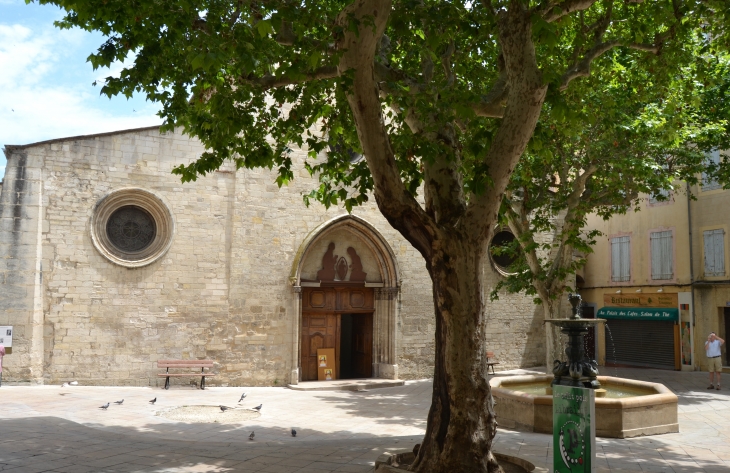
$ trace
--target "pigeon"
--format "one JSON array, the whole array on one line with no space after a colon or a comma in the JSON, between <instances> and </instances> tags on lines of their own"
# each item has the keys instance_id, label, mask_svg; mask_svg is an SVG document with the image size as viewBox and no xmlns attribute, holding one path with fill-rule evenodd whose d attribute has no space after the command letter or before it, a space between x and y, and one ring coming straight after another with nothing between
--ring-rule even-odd
<instances>
[{"instance_id":1,"label":"pigeon","mask_svg":"<svg viewBox=\"0 0 730 473\"><path fill-rule=\"evenodd\" d=\"M77 386L78 385L78 381L71 381L69 384L73 386Z\"/></svg>"},{"instance_id":2,"label":"pigeon","mask_svg":"<svg viewBox=\"0 0 730 473\"><path fill-rule=\"evenodd\" d=\"M150 403L154 405L157 400L157 398L153 398L155 399L149 401L149 403Z\"/></svg>"},{"instance_id":3,"label":"pigeon","mask_svg":"<svg viewBox=\"0 0 730 473\"><path fill-rule=\"evenodd\" d=\"M124 399L123 399L119 401L115 401L114 403L120 405L124 402Z\"/></svg>"},{"instance_id":4,"label":"pigeon","mask_svg":"<svg viewBox=\"0 0 730 473\"><path fill-rule=\"evenodd\" d=\"M226 406L221 405L219 406L221 411L224 412L233 408L229 407Z\"/></svg>"},{"instance_id":5,"label":"pigeon","mask_svg":"<svg viewBox=\"0 0 730 473\"><path fill-rule=\"evenodd\" d=\"M241 402L247 397L247 393L244 392L240 398L238 402L240 403Z\"/></svg>"},{"instance_id":6,"label":"pigeon","mask_svg":"<svg viewBox=\"0 0 730 473\"><path fill-rule=\"evenodd\" d=\"M292 437L296 437L297 433L297 431L296 430L292 428L291 431L291 433Z\"/></svg>"},{"instance_id":7,"label":"pigeon","mask_svg":"<svg viewBox=\"0 0 730 473\"><path fill-rule=\"evenodd\" d=\"M64 382L61 387L64 388L68 387L69 385L69 384Z\"/></svg>"},{"instance_id":8,"label":"pigeon","mask_svg":"<svg viewBox=\"0 0 730 473\"><path fill-rule=\"evenodd\" d=\"M251 408L254 410L260 411L262 407L262 404L259 404L261 405Z\"/></svg>"},{"instance_id":9,"label":"pigeon","mask_svg":"<svg viewBox=\"0 0 730 473\"><path fill-rule=\"evenodd\" d=\"M108 410L106 409L108 408L110 404L108 401L105 405L101 406L100 405L100 409Z\"/></svg>"},{"instance_id":10,"label":"pigeon","mask_svg":"<svg viewBox=\"0 0 730 473\"><path fill-rule=\"evenodd\" d=\"M255 435L254 431L252 431L249 436L249 440L254 440Z\"/></svg>"}]
</instances>

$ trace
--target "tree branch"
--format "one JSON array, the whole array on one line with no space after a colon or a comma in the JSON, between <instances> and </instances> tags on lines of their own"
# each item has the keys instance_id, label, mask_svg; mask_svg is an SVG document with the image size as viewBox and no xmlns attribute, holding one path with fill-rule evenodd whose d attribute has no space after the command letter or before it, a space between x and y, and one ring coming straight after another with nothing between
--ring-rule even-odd
<instances>
[{"instance_id":1,"label":"tree branch","mask_svg":"<svg viewBox=\"0 0 730 473\"><path fill-rule=\"evenodd\" d=\"M439 230L432 220L406 188L401 178L386 128L375 75L375 54L385 29L392 7L391 0L362 0L346 6L338 17L337 22L345 31L337 45L338 50L343 52L338 67L340 74L353 70L353 84L347 96L363 151L373 178L375 199L382 214L424 257L429 265L434 251L432 244ZM368 22L361 22L357 31L347 30L351 18L361 20L368 17Z\"/></svg>"},{"instance_id":2,"label":"tree branch","mask_svg":"<svg viewBox=\"0 0 730 473\"><path fill-rule=\"evenodd\" d=\"M576 11L583 11L588 9L598 1L596 0L568 0L556 5L551 4L542 13L543 19L549 23L553 22L567 15Z\"/></svg>"},{"instance_id":3,"label":"tree branch","mask_svg":"<svg viewBox=\"0 0 730 473\"><path fill-rule=\"evenodd\" d=\"M463 179L460 170L461 162L458 155L449 160L446 156L442 159L424 161L424 184L426 204L426 211L436 223L442 226L451 226L461 218L466 208L466 204L463 189ZM458 140L453 126L447 126L436 135L438 136L428 137L433 141L446 142L449 148L454 149L458 147Z\"/></svg>"},{"instance_id":4,"label":"tree branch","mask_svg":"<svg viewBox=\"0 0 730 473\"><path fill-rule=\"evenodd\" d=\"M502 118L504 114L505 104L508 93L508 83L506 73L502 73L490 90L482 99L479 103L473 105L472 107L476 115L481 117Z\"/></svg>"},{"instance_id":5,"label":"tree branch","mask_svg":"<svg viewBox=\"0 0 730 473\"><path fill-rule=\"evenodd\" d=\"M617 47L626 47L637 50L649 52L658 55L665 41L674 36L676 24L671 26L666 32L656 35L652 44L629 42L617 40L605 42L601 42L604 34L611 22L612 6L610 2L606 15L598 21L592 25L590 29L596 29L595 37L596 43L582 58L563 74L559 90L562 91L566 89L571 81L580 77L587 77L590 73L590 66L592 62L606 52ZM675 17L679 23L683 16L675 4Z\"/></svg>"},{"instance_id":6,"label":"tree branch","mask_svg":"<svg viewBox=\"0 0 730 473\"><path fill-rule=\"evenodd\" d=\"M468 234L478 239L484 238L486 232L496 219L496 213L514 167L526 148L528 142L533 133L545 99L547 88L543 83L543 77L538 65L535 49L532 39L532 29L530 13L523 2L510 2L507 10L500 10L497 20L499 38L508 86L504 112L498 129L484 158L484 162L487 166L491 185L481 194L471 199L464 221Z\"/></svg>"},{"instance_id":7,"label":"tree branch","mask_svg":"<svg viewBox=\"0 0 730 473\"><path fill-rule=\"evenodd\" d=\"M508 225L510 229L518 239L523 255L533 277L531 278L533 285L541 297L545 297L547 293L544 282L539 277L543 269L536 251L537 245L530 231L529 220L524 203L519 203L510 199L510 205L506 206L506 214Z\"/></svg>"},{"instance_id":8,"label":"tree branch","mask_svg":"<svg viewBox=\"0 0 730 473\"><path fill-rule=\"evenodd\" d=\"M335 66L323 66L311 72L293 76L289 75L277 76L268 74L261 77L256 77L251 74L245 77L239 78L244 82L257 86L264 90L290 85L298 84L314 80L335 78L339 76L339 69Z\"/></svg>"},{"instance_id":9,"label":"tree branch","mask_svg":"<svg viewBox=\"0 0 730 473\"><path fill-rule=\"evenodd\" d=\"M233 13L227 22L230 28L232 28L238 20L240 16L241 12L241 5L243 4L243 0L239 0L237 3L235 11Z\"/></svg>"},{"instance_id":10,"label":"tree branch","mask_svg":"<svg viewBox=\"0 0 730 473\"><path fill-rule=\"evenodd\" d=\"M560 243L550 268L547 272L545 279L551 290L564 281L559 277L572 261L573 253L573 247L570 243L571 238L576 236L572 234L576 230L578 220L581 216L579 214L580 205L589 180L599 168L594 164L589 164L573 181L571 185L571 192L566 201L566 213L563 219L563 223L560 235Z\"/></svg>"},{"instance_id":11,"label":"tree branch","mask_svg":"<svg viewBox=\"0 0 730 473\"><path fill-rule=\"evenodd\" d=\"M311 38L306 37L299 39L294 32L291 22L282 21L280 30L277 33L275 39L278 44L285 46L294 46L298 40L303 43L329 54L335 52L335 45L332 43L328 43Z\"/></svg>"},{"instance_id":12,"label":"tree branch","mask_svg":"<svg viewBox=\"0 0 730 473\"><path fill-rule=\"evenodd\" d=\"M623 44L619 41L610 41L612 42L601 43L597 44L590 50L575 64L563 74L559 88L560 91L565 91L572 80L581 77L586 77L590 75L590 66L592 62L606 52Z\"/></svg>"}]
</instances>

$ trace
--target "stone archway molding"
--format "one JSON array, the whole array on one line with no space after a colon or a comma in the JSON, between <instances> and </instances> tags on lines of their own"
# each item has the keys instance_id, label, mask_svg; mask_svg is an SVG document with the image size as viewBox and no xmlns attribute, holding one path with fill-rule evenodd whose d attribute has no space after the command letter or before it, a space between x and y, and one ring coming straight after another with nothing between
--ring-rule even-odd
<instances>
[{"instance_id":1,"label":"stone archway molding","mask_svg":"<svg viewBox=\"0 0 730 473\"><path fill-rule=\"evenodd\" d=\"M374 226L362 218L352 215L345 214L334 218L320 225L308 234L301 244L295 256L289 278L290 283L295 287L301 285L301 273L302 265L309 255L309 251L315 242L325 237L333 231L344 229L358 237L375 255L383 283L383 287L400 287L400 275L395 254L390 246Z\"/></svg>"},{"instance_id":2,"label":"stone archway molding","mask_svg":"<svg viewBox=\"0 0 730 473\"><path fill-rule=\"evenodd\" d=\"M301 273L303 265L315 243L337 230L345 230L351 233L370 249L377 261L382 283L364 285L374 287L373 348L373 378L398 379L397 350L397 323L398 299L401 280L397 260L391 247L374 226L360 217L346 214L334 218L320 225L305 237L294 259L289 279L296 297L295 321L291 324L295 329L292 334L292 370L290 380L290 384L298 384L300 379L301 353L300 345L302 325L302 300Z\"/></svg>"}]
</instances>

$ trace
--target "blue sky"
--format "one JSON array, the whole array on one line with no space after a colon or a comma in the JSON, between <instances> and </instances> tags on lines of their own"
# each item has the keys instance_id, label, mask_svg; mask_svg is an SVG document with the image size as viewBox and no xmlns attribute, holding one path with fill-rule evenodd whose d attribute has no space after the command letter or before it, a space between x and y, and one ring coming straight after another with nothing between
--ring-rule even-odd
<instances>
[{"instance_id":1,"label":"blue sky","mask_svg":"<svg viewBox=\"0 0 730 473\"><path fill-rule=\"evenodd\" d=\"M104 77L117 74L124 67L120 63L109 69L94 70L85 59L105 40L100 34L74 30L61 30L53 26L53 21L62 18L61 10L49 5L25 4L25 0L0 0L0 146L26 144L49 139L88 134L161 124L161 119L155 115L160 106L146 101L143 95L128 100L124 97L108 98L99 94ZM0 152L0 180L4 176L6 163L4 154ZM95 80L99 81L96 87L91 85Z\"/></svg>"}]
</instances>

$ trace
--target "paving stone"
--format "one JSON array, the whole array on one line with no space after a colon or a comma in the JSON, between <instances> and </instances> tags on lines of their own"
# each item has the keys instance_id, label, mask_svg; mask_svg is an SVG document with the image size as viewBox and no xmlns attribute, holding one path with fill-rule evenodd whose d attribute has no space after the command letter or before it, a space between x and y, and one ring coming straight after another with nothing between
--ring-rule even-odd
<instances>
[{"instance_id":1,"label":"paving stone","mask_svg":"<svg viewBox=\"0 0 730 473\"><path fill-rule=\"evenodd\" d=\"M0 415L3 437L0 447L0 471L78 473L95 472L256 472L289 473L365 472L371 470L377 456L383 452L410 448L421 441L432 391L430 381L409 381L405 386L362 393L340 392L303 392L277 388L247 388L252 402L264 402L266 408L259 419L242 424L184 424L167 420L154 414L160 409L195 403L217 405L240 395L238 388L212 387L205 392L175 388L164 393L150 388L114 387L114 396L125 399L126 404L100 412L97 407L110 398L110 389L102 387L77 387L60 397L58 387L1 387L3 410ZM629 439L597 439L597 471L614 473L629 472L730 472L730 431L720 419L730 419L730 409L717 407L716 403L730 401L730 391L707 395L703 392L706 373L684 373L656 370L618 369L616 375L637 379L650 379L674 387L680 406L692 405L693 412L679 412L680 433ZM495 450L525 458L536 465L536 473L548 473L552 462L552 439L550 435L500 429L494 443ZM292 425L298 426L299 436L293 439L288 433ZM146 400L159 396L158 406L151 409ZM401 427L408 435L390 433L391 427ZM256 431L256 441L248 441L248 432Z\"/></svg>"}]
</instances>

